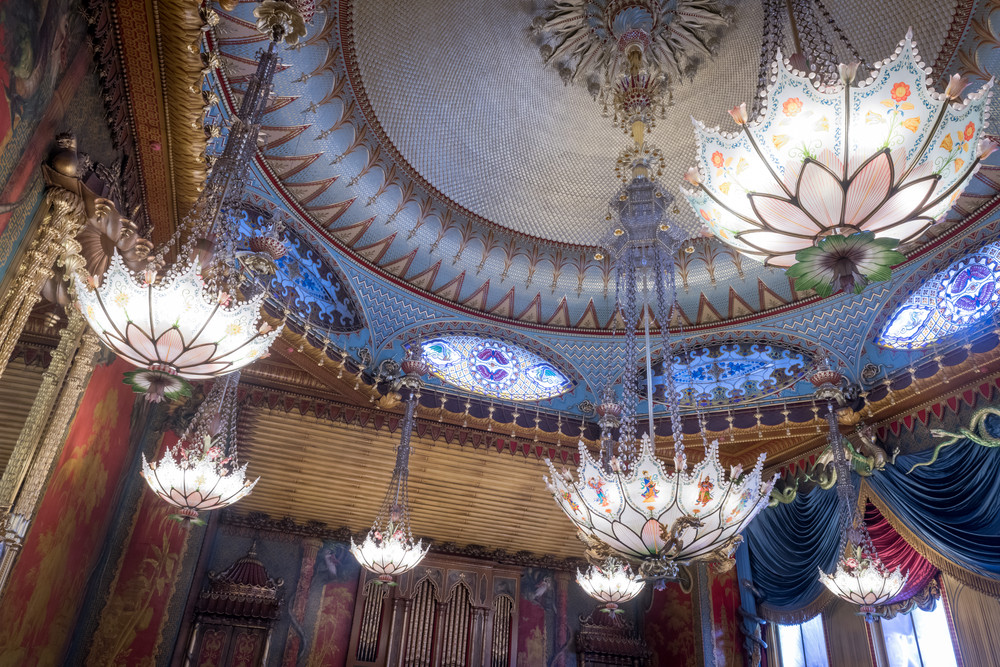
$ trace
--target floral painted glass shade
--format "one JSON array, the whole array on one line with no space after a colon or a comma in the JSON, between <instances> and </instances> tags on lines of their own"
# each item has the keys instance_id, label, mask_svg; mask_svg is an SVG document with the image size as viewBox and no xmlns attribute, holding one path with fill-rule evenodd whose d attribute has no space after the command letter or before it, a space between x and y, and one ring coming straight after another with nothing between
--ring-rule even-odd
<instances>
[{"instance_id":1,"label":"floral painted glass shade","mask_svg":"<svg viewBox=\"0 0 1000 667\"><path fill-rule=\"evenodd\" d=\"M558 396L572 389L573 382L549 361L520 346L494 339L465 335L450 335L423 341L423 357L429 364L431 373L442 380L472 393L511 400L542 400Z\"/></svg>"},{"instance_id":2,"label":"floral painted glass shade","mask_svg":"<svg viewBox=\"0 0 1000 667\"><path fill-rule=\"evenodd\" d=\"M245 474L247 463L239 466L207 437L201 450L177 447L167 451L159 462L151 464L143 457L141 475L157 496L179 509L180 518L197 520L198 512L223 508L236 502L250 493L258 480L248 481Z\"/></svg>"},{"instance_id":3,"label":"floral painted glass shade","mask_svg":"<svg viewBox=\"0 0 1000 667\"><path fill-rule=\"evenodd\" d=\"M627 563L615 558L608 558L602 565L593 565L584 573L577 571L576 578L577 582L589 596L604 603L607 610L612 611L616 610L620 603L628 601L634 598L643 590L645 582L633 575Z\"/></svg>"},{"instance_id":4,"label":"floral painted glass shade","mask_svg":"<svg viewBox=\"0 0 1000 667\"><path fill-rule=\"evenodd\" d=\"M762 481L763 453L752 471L746 474L736 465L727 476L718 459L718 444L714 441L707 449L705 458L688 471L685 459L676 462L678 473L668 473L655 455L648 434L642 434L639 454L628 474L602 468L581 442L578 474L576 479L568 472L558 473L549 460L551 476L545 481L562 509L582 533L593 541L603 543L621 555L638 560L663 559L684 563L717 555L728 557L738 544L739 532L767 504L776 476L769 481Z\"/></svg>"},{"instance_id":5,"label":"floral painted glass shade","mask_svg":"<svg viewBox=\"0 0 1000 667\"><path fill-rule=\"evenodd\" d=\"M833 255L832 264L843 248L819 246L825 238L871 232L873 237L850 249L859 277L884 280L896 255L880 256L894 245L914 241L948 209L995 144L983 135L991 82L962 102L963 79L954 76L944 94L927 87L928 71L918 57L912 37L909 33L891 58L879 63L869 79L854 84L856 66L841 66L841 82L818 85L778 59L760 118L748 120L745 104L730 111L740 130L730 134L696 123L697 168L688 171L685 194L693 209L713 234L742 253L783 269L808 259L814 266L802 267L796 277L833 283L835 271L824 264L823 255ZM817 257L797 256L803 251L815 248Z\"/></svg>"},{"instance_id":6,"label":"floral painted glass shade","mask_svg":"<svg viewBox=\"0 0 1000 667\"><path fill-rule=\"evenodd\" d=\"M391 582L394 576L407 572L417 565L427 553L429 547L425 547L421 541L414 542L402 530L393 530L390 524L388 535L377 531L370 531L363 542L357 544L351 539L351 552L363 567L379 576L379 580L386 583Z\"/></svg>"},{"instance_id":7,"label":"floral painted glass shade","mask_svg":"<svg viewBox=\"0 0 1000 667\"><path fill-rule=\"evenodd\" d=\"M891 573L877 558L873 559L857 555L840 559L833 574L825 574L820 568L820 581L835 595L846 601L860 606L863 613L872 614L875 606L883 604L897 596L904 589L908 576L900 572L899 565Z\"/></svg>"},{"instance_id":8,"label":"floral painted glass shade","mask_svg":"<svg viewBox=\"0 0 1000 667\"><path fill-rule=\"evenodd\" d=\"M201 380L228 374L262 357L281 330L260 325L260 307L265 295L261 293L247 301L237 303L226 294L211 295L202 281L199 262L193 261L152 283L128 269L116 253L99 285L85 284L78 277L74 277L76 292L83 314L91 327L112 350L133 364L154 374L193 380Z\"/></svg>"},{"instance_id":9,"label":"floral painted glass shade","mask_svg":"<svg viewBox=\"0 0 1000 667\"><path fill-rule=\"evenodd\" d=\"M876 339L881 346L899 349L918 349L971 327L993 313L1000 302L1000 242L993 242L954 262L946 269L931 276L895 309Z\"/></svg>"}]
</instances>

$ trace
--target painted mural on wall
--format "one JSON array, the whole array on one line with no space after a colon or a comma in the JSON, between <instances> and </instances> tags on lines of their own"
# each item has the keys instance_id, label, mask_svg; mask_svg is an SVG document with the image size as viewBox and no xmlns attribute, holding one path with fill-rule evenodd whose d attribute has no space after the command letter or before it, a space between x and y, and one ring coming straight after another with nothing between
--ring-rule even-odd
<instances>
[{"instance_id":1,"label":"painted mural on wall","mask_svg":"<svg viewBox=\"0 0 1000 667\"><path fill-rule=\"evenodd\" d=\"M163 627L170 612L172 599L179 589L179 578L183 576L189 581L192 573L182 571L181 565L193 530L196 534L194 542L199 545L203 529L171 518L174 508L144 488L137 511L132 515L127 545L118 562L106 605L101 609L99 624L92 640L86 663L96 665L137 666L151 664L157 655L170 654L173 645L163 641ZM176 444L177 435L169 431L162 439L157 455Z\"/></svg>"},{"instance_id":2,"label":"painted mural on wall","mask_svg":"<svg viewBox=\"0 0 1000 667\"><path fill-rule=\"evenodd\" d=\"M697 639L692 596L689 591L684 591L678 583L667 583L663 590L655 591L644 618L644 637L653 656L651 667L697 667L696 652L696 643Z\"/></svg>"},{"instance_id":3,"label":"painted mural on wall","mask_svg":"<svg viewBox=\"0 0 1000 667\"><path fill-rule=\"evenodd\" d=\"M712 622L715 653L715 664L719 667L743 667L742 638L739 628L739 612L740 602L737 573L734 567L723 574L710 567L709 574L709 587L712 606Z\"/></svg>"},{"instance_id":4,"label":"painted mural on wall","mask_svg":"<svg viewBox=\"0 0 1000 667\"><path fill-rule=\"evenodd\" d=\"M574 640L580 628L581 617L587 617L597 606L574 581L571 573L537 568L526 568L522 574L520 586L521 597L518 603L518 628L517 665L545 667L575 667L577 663L577 654Z\"/></svg>"},{"instance_id":5,"label":"painted mural on wall","mask_svg":"<svg viewBox=\"0 0 1000 667\"><path fill-rule=\"evenodd\" d=\"M112 510L112 500L124 470L134 395L120 380L128 365L119 360L95 369L70 428L65 446L51 476L49 485L10 578L4 601L0 608L0 665L7 666L59 664L71 638L91 567L98 554Z\"/></svg>"},{"instance_id":6,"label":"painted mural on wall","mask_svg":"<svg viewBox=\"0 0 1000 667\"><path fill-rule=\"evenodd\" d=\"M53 123L63 116L66 104L86 71L84 58L77 62L76 55L81 52L89 59L89 51L81 47L85 30L76 0L3 0L0 4L0 85L4 94L0 97L0 274L4 270L24 234L31 213L38 204L41 188L37 168L55 133L51 132L46 142L35 131Z\"/></svg>"},{"instance_id":7,"label":"painted mural on wall","mask_svg":"<svg viewBox=\"0 0 1000 667\"><path fill-rule=\"evenodd\" d=\"M255 541L257 557L264 565L270 577L283 579L284 609L273 630L267 664L276 667L304 667L318 665L325 667L342 667L346 663L360 568L344 543L269 532L257 532L223 524L220 530L210 562L209 570L220 571L245 554ZM206 582L194 582L200 588Z\"/></svg>"}]
</instances>

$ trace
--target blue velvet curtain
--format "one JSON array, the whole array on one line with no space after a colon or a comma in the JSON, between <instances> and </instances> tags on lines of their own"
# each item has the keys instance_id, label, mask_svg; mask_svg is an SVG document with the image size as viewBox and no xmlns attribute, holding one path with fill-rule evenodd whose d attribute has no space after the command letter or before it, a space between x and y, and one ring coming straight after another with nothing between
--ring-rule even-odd
<instances>
[{"instance_id":1,"label":"blue velvet curtain","mask_svg":"<svg viewBox=\"0 0 1000 667\"><path fill-rule=\"evenodd\" d=\"M1000 579L1000 449L984 447L966 440L941 449L938 460L931 465L919 467L908 473L914 464L929 461L933 450L898 457L895 464L867 479L872 490L905 527L934 551L969 571L988 578ZM987 420L987 427L995 431L998 425Z\"/></svg>"},{"instance_id":2,"label":"blue velvet curtain","mask_svg":"<svg viewBox=\"0 0 1000 667\"><path fill-rule=\"evenodd\" d=\"M798 622L815 613L814 606L826 589L818 578L818 567L830 572L837 560L839 537L837 514L837 495L835 489L824 490L816 488L809 493L798 495L793 502L765 509L750 523L745 532L754 584L764 596L764 615L783 622Z\"/></svg>"}]
</instances>

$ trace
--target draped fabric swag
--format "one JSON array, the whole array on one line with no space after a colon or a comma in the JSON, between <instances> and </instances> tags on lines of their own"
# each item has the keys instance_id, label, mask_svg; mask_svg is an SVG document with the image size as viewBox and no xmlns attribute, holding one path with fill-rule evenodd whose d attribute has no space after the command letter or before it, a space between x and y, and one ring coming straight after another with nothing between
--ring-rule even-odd
<instances>
[{"instance_id":1,"label":"draped fabric swag","mask_svg":"<svg viewBox=\"0 0 1000 667\"><path fill-rule=\"evenodd\" d=\"M905 590L893 602L905 600L924 588L938 570L985 594L1000 598L1000 512L995 511L1000 502L1000 449L984 447L966 440L942 449L935 464L911 469L914 465L931 460L932 450L898 457L895 463L863 480L859 493L872 539L884 564L911 572ZM765 509L747 528L746 535L754 584L764 597L760 615L778 623L798 623L820 612L831 598L818 579L818 568L829 571L838 560L837 490L815 488L810 493L798 495L793 502ZM1000 433L1000 420L990 426Z\"/></svg>"},{"instance_id":2,"label":"draped fabric swag","mask_svg":"<svg viewBox=\"0 0 1000 667\"><path fill-rule=\"evenodd\" d=\"M838 559L837 496L835 489L823 490L818 488L807 494L799 494L792 502L765 509L745 529L754 584L764 596L764 602L759 608L761 615L771 621L783 623L796 623L807 619L819 612L832 597L818 579L818 567L828 571Z\"/></svg>"},{"instance_id":3,"label":"draped fabric swag","mask_svg":"<svg viewBox=\"0 0 1000 667\"><path fill-rule=\"evenodd\" d=\"M892 570L899 566L901 571L908 572L907 584L899 594L885 604L906 600L922 590L938 572L938 568L921 556L890 524L874 505L869 502L866 506L864 518L873 544L880 558L887 568Z\"/></svg>"},{"instance_id":4,"label":"draped fabric swag","mask_svg":"<svg viewBox=\"0 0 1000 667\"><path fill-rule=\"evenodd\" d=\"M970 586L990 595L1000 596L1000 512L995 511L1000 501L1000 477L996 473L1000 465L1000 449L984 447L966 440L940 450L938 460L931 465L918 467L907 473L915 464L930 461L932 450L898 457L895 464L867 479L868 495L894 529L902 535L912 547L937 567ZM987 421L988 428L999 431L1000 424Z\"/></svg>"}]
</instances>

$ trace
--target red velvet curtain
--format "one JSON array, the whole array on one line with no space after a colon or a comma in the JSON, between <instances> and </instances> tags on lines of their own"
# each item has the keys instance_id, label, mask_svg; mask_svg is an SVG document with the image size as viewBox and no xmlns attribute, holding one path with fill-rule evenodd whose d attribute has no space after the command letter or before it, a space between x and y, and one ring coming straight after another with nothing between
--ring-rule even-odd
<instances>
[{"instance_id":1,"label":"red velvet curtain","mask_svg":"<svg viewBox=\"0 0 1000 667\"><path fill-rule=\"evenodd\" d=\"M864 519L873 543L879 557L888 569L892 570L898 565L903 572L909 571L908 581L902 592L888 603L906 600L923 589L932 578L937 575L938 569L915 551L892 527L873 504L867 503Z\"/></svg>"}]
</instances>

